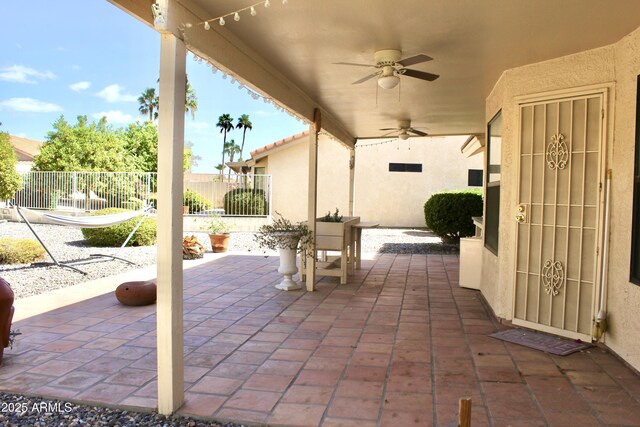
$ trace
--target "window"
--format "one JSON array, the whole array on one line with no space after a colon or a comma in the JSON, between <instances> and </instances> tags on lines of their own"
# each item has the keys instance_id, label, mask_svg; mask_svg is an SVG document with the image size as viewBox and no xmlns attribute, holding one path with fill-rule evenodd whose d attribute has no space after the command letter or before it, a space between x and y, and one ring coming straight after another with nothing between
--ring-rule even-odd
<instances>
[{"instance_id":1,"label":"window","mask_svg":"<svg viewBox=\"0 0 640 427\"><path fill-rule=\"evenodd\" d=\"M389 163L389 172L413 172L422 173L422 164L408 163Z\"/></svg>"},{"instance_id":2,"label":"window","mask_svg":"<svg viewBox=\"0 0 640 427\"><path fill-rule=\"evenodd\" d=\"M468 186L481 187L483 184L483 171L480 169L469 169L468 172Z\"/></svg>"},{"instance_id":3,"label":"window","mask_svg":"<svg viewBox=\"0 0 640 427\"><path fill-rule=\"evenodd\" d=\"M630 281L636 284L640 285L640 76L637 77L637 91L636 95L637 99L636 108L636 127L635 150L634 184L633 201L632 228L631 268L630 277Z\"/></svg>"},{"instance_id":4,"label":"window","mask_svg":"<svg viewBox=\"0 0 640 427\"><path fill-rule=\"evenodd\" d=\"M498 254L499 226L500 202L500 176L502 133L502 123L501 110L491 120L488 125L487 132L488 137L487 146L487 157L486 162L487 166L485 200L484 237L485 239L484 246L496 255Z\"/></svg>"}]
</instances>

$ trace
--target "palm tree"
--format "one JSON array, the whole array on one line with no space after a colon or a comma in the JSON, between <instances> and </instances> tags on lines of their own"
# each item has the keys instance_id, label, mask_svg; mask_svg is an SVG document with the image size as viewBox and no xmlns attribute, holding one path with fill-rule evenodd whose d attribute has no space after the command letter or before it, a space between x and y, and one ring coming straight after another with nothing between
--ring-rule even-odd
<instances>
[{"instance_id":1,"label":"palm tree","mask_svg":"<svg viewBox=\"0 0 640 427\"><path fill-rule=\"evenodd\" d=\"M237 119L239 123L235 124L237 129L243 128L243 135L242 144L241 144L239 153L240 155L240 160L242 161L243 156L242 155L244 147L246 134L247 129L252 131L252 123L249 118L248 114L243 114Z\"/></svg>"},{"instance_id":2,"label":"palm tree","mask_svg":"<svg viewBox=\"0 0 640 427\"><path fill-rule=\"evenodd\" d=\"M139 111L143 114L149 114L149 121L151 121L158 118L159 97L156 93L154 88L147 88L137 100L140 104ZM185 113L190 113L193 120L195 117L195 112L197 111L198 107L197 95L194 88L190 84L187 78L186 82Z\"/></svg>"},{"instance_id":3,"label":"palm tree","mask_svg":"<svg viewBox=\"0 0 640 427\"><path fill-rule=\"evenodd\" d=\"M195 117L195 113L198 108L197 96L195 90L190 84L187 79L186 87L186 91L185 112L190 113L193 120Z\"/></svg>"},{"instance_id":4,"label":"palm tree","mask_svg":"<svg viewBox=\"0 0 640 427\"><path fill-rule=\"evenodd\" d=\"M144 115L149 114L149 121L151 121L155 118L157 118L158 97L154 88L148 88L143 91L143 93L138 97L138 101L140 105L139 109L140 113Z\"/></svg>"},{"instance_id":5,"label":"palm tree","mask_svg":"<svg viewBox=\"0 0 640 427\"><path fill-rule=\"evenodd\" d=\"M227 146L226 138L228 132L234 129L233 123L233 119L231 118L230 114L224 114L219 117L218 122L215 126L220 128L220 132L224 134L223 141L222 159L221 170L221 175L223 175L225 164L225 157Z\"/></svg>"},{"instance_id":6,"label":"palm tree","mask_svg":"<svg viewBox=\"0 0 640 427\"><path fill-rule=\"evenodd\" d=\"M236 154L240 152L240 145L236 144L234 139L231 139L226 145L226 152L229 156L230 160L230 162L233 162ZM231 169L228 173L229 178L230 177Z\"/></svg>"}]
</instances>

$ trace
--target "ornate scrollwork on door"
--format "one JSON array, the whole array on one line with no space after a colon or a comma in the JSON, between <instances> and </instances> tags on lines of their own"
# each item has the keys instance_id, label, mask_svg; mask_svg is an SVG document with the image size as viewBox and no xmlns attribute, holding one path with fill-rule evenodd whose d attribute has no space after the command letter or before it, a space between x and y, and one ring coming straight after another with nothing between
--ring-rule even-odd
<instances>
[{"instance_id":1,"label":"ornate scrollwork on door","mask_svg":"<svg viewBox=\"0 0 640 427\"><path fill-rule=\"evenodd\" d=\"M567 165L569 154L564 135L560 134L552 135L551 142L547 147L546 158L547 164L550 169L564 169Z\"/></svg>"},{"instance_id":2,"label":"ornate scrollwork on door","mask_svg":"<svg viewBox=\"0 0 640 427\"><path fill-rule=\"evenodd\" d=\"M542 279L545 292L552 296L557 296L564 281L564 267L560 261L546 260L542 269Z\"/></svg>"}]
</instances>

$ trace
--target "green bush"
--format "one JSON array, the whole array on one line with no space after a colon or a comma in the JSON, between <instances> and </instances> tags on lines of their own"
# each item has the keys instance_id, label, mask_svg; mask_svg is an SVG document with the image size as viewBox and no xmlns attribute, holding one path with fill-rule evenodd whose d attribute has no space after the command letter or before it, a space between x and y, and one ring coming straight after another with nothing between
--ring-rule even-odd
<instances>
[{"instance_id":1,"label":"green bush","mask_svg":"<svg viewBox=\"0 0 640 427\"><path fill-rule=\"evenodd\" d=\"M127 210L140 210L143 208L144 202L143 200L134 197L130 197L128 201L124 202L123 203L123 208Z\"/></svg>"},{"instance_id":2,"label":"green bush","mask_svg":"<svg viewBox=\"0 0 640 427\"><path fill-rule=\"evenodd\" d=\"M2 238L0 241L0 264L26 264L43 260L45 255L45 251L41 244L34 240L28 239Z\"/></svg>"},{"instance_id":3,"label":"green bush","mask_svg":"<svg viewBox=\"0 0 640 427\"><path fill-rule=\"evenodd\" d=\"M226 215L253 215L260 216L267 215L268 208L264 190L258 189L235 189L226 193L224 197L224 209Z\"/></svg>"},{"instance_id":4,"label":"green bush","mask_svg":"<svg viewBox=\"0 0 640 427\"><path fill-rule=\"evenodd\" d=\"M200 213L209 209L213 208L213 203L209 200L200 194L191 190L187 190L184 192L184 196L183 200L184 206L188 206L189 209L188 214Z\"/></svg>"},{"instance_id":5,"label":"green bush","mask_svg":"<svg viewBox=\"0 0 640 427\"><path fill-rule=\"evenodd\" d=\"M432 195L427 201L424 206L425 219L427 227L440 237L446 243L457 243L461 237L471 236L475 234L475 228L471 216L481 216L483 212L483 204L481 195L473 191L452 192L438 193Z\"/></svg>"},{"instance_id":6,"label":"green bush","mask_svg":"<svg viewBox=\"0 0 640 427\"><path fill-rule=\"evenodd\" d=\"M139 216L123 223L103 228L81 228L82 234L89 244L96 246L116 247L122 244L140 220ZM128 246L146 246L155 244L157 236L156 232L157 226L157 222L155 218L147 217L141 225L128 243ZM117 208L107 208L95 212L91 215L107 215L125 212L128 210Z\"/></svg>"}]
</instances>

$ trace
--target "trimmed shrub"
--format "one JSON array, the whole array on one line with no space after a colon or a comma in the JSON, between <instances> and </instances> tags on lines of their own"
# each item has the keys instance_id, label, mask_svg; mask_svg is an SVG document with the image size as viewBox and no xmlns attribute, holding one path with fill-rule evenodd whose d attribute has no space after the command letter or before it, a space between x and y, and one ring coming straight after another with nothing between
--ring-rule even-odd
<instances>
[{"instance_id":1,"label":"trimmed shrub","mask_svg":"<svg viewBox=\"0 0 640 427\"><path fill-rule=\"evenodd\" d=\"M0 241L0 264L26 264L43 260L45 256L45 250L40 243L34 240L28 239L2 238Z\"/></svg>"},{"instance_id":2,"label":"trimmed shrub","mask_svg":"<svg viewBox=\"0 0 640 427\"><path fill-rule=\"evenodd\" d=\"M207 210L211 209L213 207L213 203L209 200L200 194L191 190L185 190L183 200L183 205L189 207L188 213L191 214L200 213Z\"/></svg>"},{"instance_id":3,"label":"trimmed shrub","mask_svg":"<svg viewBox=\"0 0 640 427\"><path fill-rule=\"evenodd\" d=\"M123 203L123 208L127 210L140 210L142 209L144 205L144 201L140 199L134 197L130 197L128 201L124 202Z\"/></svg>"},{"instance_id":4,"label":"trimmed shrub","mask_svg":"<svg viewBox=\"0 0 640 427\"><path fill-rule=\"evenodd\" d=\"M462 192L449 192L433 194L427 201L424 206L425 219L427 227L440 237L446 243L457 243L461 237L471 236L475 234L475 228L471 216L481 216L483 212L483 204L481 195L474 191L464 191Z\"/></svg>"},{"instance_id":5,"label":"trimmed shrub","mask_svg":"<svg viewBox=\"0 0 640 427\"><path fill-rule=\"evenodd\" d=\"M267 201L263 189L235 189L226 193L224 197L224 209L226 215L251 215L260 216L267 215L268 207Z\"/></svg>"},{"instance_id":6,"label":"trimmed shrub","mask_svg":"<svg viewBox=\"0 0 640 427\"><path fill-rule=\"evenodd\" d=\"M123 223L103 228L81 228L82 233L87 242L93 246L116 247L121 245L137 224L141 217L139 216ZM128 246L146 246L155 244L157 236L156 232L157 226L157 222L155 218L147 217L141 225L128 243ZM125 212L128 210L117 208L107 208L95 212L91 215L107 215Z\"/></svg>"}]
</instances>

